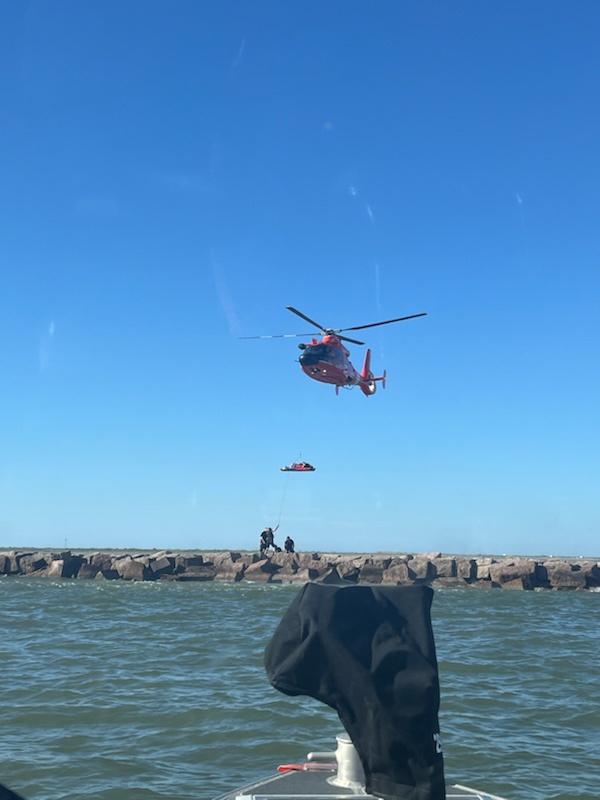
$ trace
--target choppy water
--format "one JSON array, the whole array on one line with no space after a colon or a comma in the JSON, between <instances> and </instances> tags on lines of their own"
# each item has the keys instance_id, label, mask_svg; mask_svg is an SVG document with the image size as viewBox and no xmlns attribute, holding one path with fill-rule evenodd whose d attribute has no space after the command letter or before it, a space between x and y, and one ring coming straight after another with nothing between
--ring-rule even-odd
<instances>
[{"instance_id":1,"label":"choppy water","mask_svg":"<svg viewBox=\"0 0 600 800\"><path fill-rule=\"evenodd\" d=\"M0 580L1 666L0 780L32 800L152 800L207 800L263 774L270 774L278 764L303 759L309 749L330 750L341 727L334 712L311 699L282 696L268 684L262 663L263 648L298 587L246 585L54 581L9 578ZM600 797L600 593L573 593L490 591L472 589L437 591L433 613L442 688L441 720L447 778L517 800L591 800Z\"/></svg>"}]
</instances>

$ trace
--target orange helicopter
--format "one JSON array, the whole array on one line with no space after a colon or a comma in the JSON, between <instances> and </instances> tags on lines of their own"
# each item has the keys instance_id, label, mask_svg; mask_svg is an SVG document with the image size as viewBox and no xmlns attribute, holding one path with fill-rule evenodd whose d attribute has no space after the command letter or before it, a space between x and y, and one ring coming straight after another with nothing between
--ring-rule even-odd
<instances>
[{"instance_id":1,"label":"orange helicopter","mask_svg":"<svg viewBox=\"0 0 600 800\"><path fill-rule=\"evenodd\" d=\"M365 395L369 396L375 394L377 382L381 382L384 389L386 384L386 370L381 376L375 377L370 369L371 349L367 349L363 367L360 374L349 360L350 352L341 342L345 341L360 345L365 343L339 334L345 331L360 330L425 316L426 312L359 326L336 329L325 328L292 306L286 306L290 311L316 327L323 335L321 339L313 338L310 344L302 343L297 346L303 351L298 361L305 375L315 380L334 385L337 395L340 387L347 388L358 386ZM240 338L284 338L313 335L311 334L285 334L281 335L242 337Z\"/></svg>"}]
</instances>

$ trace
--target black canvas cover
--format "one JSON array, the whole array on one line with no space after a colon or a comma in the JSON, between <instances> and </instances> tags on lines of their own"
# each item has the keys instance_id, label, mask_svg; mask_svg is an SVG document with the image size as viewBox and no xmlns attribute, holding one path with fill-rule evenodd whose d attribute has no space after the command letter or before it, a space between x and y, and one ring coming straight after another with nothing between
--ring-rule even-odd
<instances>
[{"instance_id":1,"label":"black canvas cover","mask_svg":"<svg viewBox=\"0 0 600 800\"><path fill-rule=\"evenodd\" d=\"M12 791L7 787L1 784L0 785L0 800L25 800L21 796Z\"/></svg>"},{"instance_id":2,"label":"black canvas cover","mask_svg":"<svg viewBox=\"0 0 600 800\"><path fill-rule=\"evenodd\" d=\"M439 686L436 656L430 614L433 591L426 586L338 586L307 584L300 591L283 617L266 649L265 662L268 677L273 686L288 695L310 695L335 709L361 760L365 772L367 792L387 800L445 800L445 784L438 722Z\"/></svg>"}]
</instances>

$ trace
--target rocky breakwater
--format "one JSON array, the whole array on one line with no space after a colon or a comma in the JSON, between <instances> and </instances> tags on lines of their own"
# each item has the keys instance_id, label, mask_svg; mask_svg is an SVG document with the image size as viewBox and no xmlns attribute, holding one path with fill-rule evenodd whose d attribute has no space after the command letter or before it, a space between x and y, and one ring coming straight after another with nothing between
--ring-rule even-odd
<instances>
[{"instance_id":1,"label":"rocky breakwater","mask_svg":"<svg viewBox=\"0 0 600 800\"><path fill-rule=\"evenodd\" d=\"M480 556L474 557L444 555L440 553L389 555L365 555L302 553L277 553L267 556L246 552L211 552L179 553L168 551L145 553L129 553L53 551L21 552L14 551L0 551L0 576L139 581L212 581L276 583L304 583L310 581L330 583L347 582L358 584L426 584L435 587L465 587L513 589L600 590L600 562L588 559L505 557Z\"/></svg>"}]
</instances>

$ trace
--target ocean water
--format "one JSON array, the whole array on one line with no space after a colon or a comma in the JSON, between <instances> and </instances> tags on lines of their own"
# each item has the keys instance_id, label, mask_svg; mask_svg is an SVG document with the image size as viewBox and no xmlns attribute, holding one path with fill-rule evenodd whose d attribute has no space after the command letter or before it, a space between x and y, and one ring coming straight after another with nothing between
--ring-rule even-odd
<instances>
[{"instance_id":1,"label":"ocean water","mask_svg":"<svg viewBox=\"0 0 600 800\"><path fill-rule=\"evenodd\" d=\"M277 692L267 682L262 661L264 647L299 587L268 585L195 583L133 583L5 578L0 580L0 688L0 780L30 800L208 800L261 775L271 774L279 764L303 759L309 750L332 750L341 727L334 711L309 698L291 698ZM441 722L447 779L517 800L590 800L600 797L600 593L570 593L448 589L435 592L433 615L442 691Z\"/></svg>"}]
</instances>

